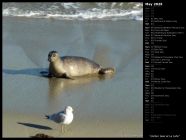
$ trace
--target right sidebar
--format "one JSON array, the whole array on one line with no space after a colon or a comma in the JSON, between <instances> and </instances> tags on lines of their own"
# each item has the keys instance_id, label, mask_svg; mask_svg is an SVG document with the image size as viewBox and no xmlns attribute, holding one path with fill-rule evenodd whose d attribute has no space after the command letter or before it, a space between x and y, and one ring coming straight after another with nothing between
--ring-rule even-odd
<instances>
[{"instance_id":1,"label":"right sidebar","mask_svg":"<svg viewBox=\"0 0 186 140\"><path fill-rule=\"evenodd\" d=\"M144 87L144 138L161 138L184 139L184 124L185 104L184 99L185 101L185 92L183 84L185 80L184 55L184 48L186 48L185 27L185 12L184 4L177 1L170 2L163 0L164 1L152 2L148 1L144 2L144 56L144 83L143 81Z\"/></svg>"}]
</instances>

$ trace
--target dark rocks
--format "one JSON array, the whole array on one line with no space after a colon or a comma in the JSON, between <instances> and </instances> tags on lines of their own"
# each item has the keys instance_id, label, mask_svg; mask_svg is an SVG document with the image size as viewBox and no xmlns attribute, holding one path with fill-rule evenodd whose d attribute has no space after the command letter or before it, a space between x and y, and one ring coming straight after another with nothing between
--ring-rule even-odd
<instances>
[{"instance_id":1,"label":"dark rocks","mask_svg":"<svg viewBox=\"0 0 186 140\"><path fill-rule=\"evenodd\" d=\"M36 134L35 136L31 136L31 138L53 138L55 137L51 136L41 133Z\"/></svg>"}]
</instances>

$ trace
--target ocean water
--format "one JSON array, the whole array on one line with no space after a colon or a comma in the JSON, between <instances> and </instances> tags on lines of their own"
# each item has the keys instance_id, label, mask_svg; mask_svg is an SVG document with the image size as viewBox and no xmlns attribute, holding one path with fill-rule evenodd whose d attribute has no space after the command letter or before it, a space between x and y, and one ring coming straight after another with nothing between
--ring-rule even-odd
<instances>
[{"instance_id":1,"label":"ocean water","mask_svg":"<svg viewBox=\"0 0 186 140\"><path fill-rule=\"evenodd\" d=\"M35 11L42 11L41 7L49 8L54 7L64 9L60 11L66 14L74 8L76 14L78 9L90 9L96 6L104 11L104 9L117 9L124 10L125 6L129 9L137 9L142 6L140 3L96 3L92 4L88 3L38 3L34 4L30 3L3 3L3 94L3 112L16 112L24 114L36 114L42 118L44 114L48 114L56 112L63 109L67 105L74 107L74 121L71 125L71 132L68 136L74 136L81 137L85 136L92 137L96 136L133 137L142 137L143 131L143 22L137 19L120 17L115 20L111 17L97 18L74 18L49 18L45 16L41 17L37 15L31 16L24 16L28 13ZM86 57L95 61L104 67L113 67L117 70L113 77L100 78L96 77L83 77L76 80L71 80L55 78L45 78L40 75L40 71L48 68L48 64L47 57L50 50L57 50L61 56L70 55L81 56ZM11 13L11 9L17 9L17 13L22 13L22 16L13 12ZM48 9L45 13L49 13Z\"/></svg>"}]
</instances>

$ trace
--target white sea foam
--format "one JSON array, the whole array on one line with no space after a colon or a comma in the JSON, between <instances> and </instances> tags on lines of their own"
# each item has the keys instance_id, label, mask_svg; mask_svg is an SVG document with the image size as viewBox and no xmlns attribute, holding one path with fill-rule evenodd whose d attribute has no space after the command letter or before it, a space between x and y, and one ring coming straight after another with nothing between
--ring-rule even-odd
<instances>
[{"instance_id":1,"label":"white sea foam","mask_svg":"<svg viewBox=\"0 0 186 140\"><path fill-rule=\"evenodd\" d=\"M36 8L35 9L36 5L32 4L28 5L21 5L15 4L3 5L3 16L13 16L23 17L44 18L51 18L51 17L56 19L79 20L114 20L119 20L123 19L128 20L132 19L133 20L143 20L143 14L142 3L129 3L127 6L126 3L118 3L115 2L111 3L97 3L93 4L81 3L54 3L46 5L40 4L38 7L40 8Z\"/></svg>"}]
</instances>

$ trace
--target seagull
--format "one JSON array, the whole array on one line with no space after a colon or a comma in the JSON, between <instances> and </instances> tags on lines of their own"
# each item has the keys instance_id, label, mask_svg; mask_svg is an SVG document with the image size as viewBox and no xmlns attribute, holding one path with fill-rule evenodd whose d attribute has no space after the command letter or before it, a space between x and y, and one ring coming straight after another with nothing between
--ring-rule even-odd
<instances>
[{"instance_id":1,"label":"seagull","mask_svg":"<svg viewBox=\"0 0 186 140\"><path fill-rule=\"evenodd\" d=\"M53 121L59 124L63 124L61 126L61 132L63 132L63 125L69 125L73 120L73 108L70 106L66 106L64 110L60 111L60 112L49 115L45 115L46 119L52 120Z\"/></svg>"}]
</instances>

